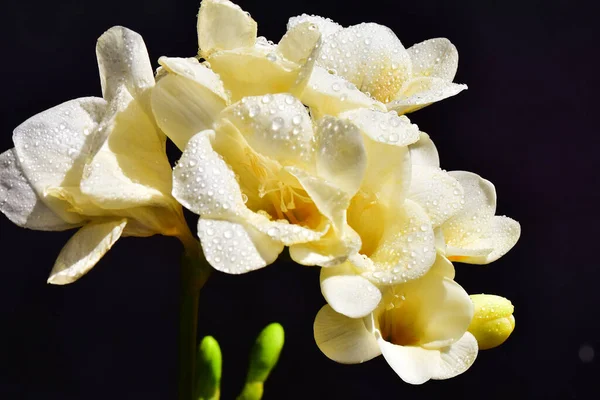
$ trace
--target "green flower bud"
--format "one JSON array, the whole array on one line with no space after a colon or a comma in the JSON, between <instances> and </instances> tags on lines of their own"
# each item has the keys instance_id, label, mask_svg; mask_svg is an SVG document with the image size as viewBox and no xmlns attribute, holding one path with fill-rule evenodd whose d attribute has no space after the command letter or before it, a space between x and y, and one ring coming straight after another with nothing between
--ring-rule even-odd
<instances>
[{"instance_id":1,"label":"green flower bud","mask_svg":"<svg viewBox=\"0 0 600 400\"><path fill-rule=\"evenodd\" d=\"M217 341L212 336L207 336L202 339L198 349L198 355L196 365L196 392L195 399L200 400L218 400L220 396L220 385L222 369L222 357L220 347Z\"/></svg>"}]
</instances>

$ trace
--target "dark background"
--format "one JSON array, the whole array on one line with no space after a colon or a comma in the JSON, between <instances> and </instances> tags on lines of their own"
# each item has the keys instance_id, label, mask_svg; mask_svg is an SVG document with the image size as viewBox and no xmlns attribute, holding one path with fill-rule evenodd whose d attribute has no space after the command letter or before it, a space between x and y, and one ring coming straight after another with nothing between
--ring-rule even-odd
<instances>
[{"instance_id":1,"label":"dark background","mask_svg":"<svg viewBox=\"0 0 600 400\"><path fill-rule=\"evenodd\" d=\"M517 246L501 260L484 267L457 264L457 280L470 293L496 293L510 298L515 306L516 329L508 342L496 349L481 352L471 369L457 378L414 386L403 383L380 357L366 364L347 366L329 361L315 346L312 333L313 317L324 303L319 290L317 269L294 265L285 257L266 269L239 277L214 273L201 294L199 335L213 334L221 343L224 357L222 399L234 399L243 383L249 348L259 330L271 321L280 321L286 329L286 344L279 364L266 385L265 399L317 399L438 398L447 394L465 399L501 399L512 398L579 399L596 398L600 354L590 361L590 349L600 353L598 236L598 98L600 94L597 19L590 2L544 1L314 1L240 0L239 4L259 23L259 33L277 42L285 30L287 18L304 12L330 17L344 25L370 21L390 26L406 46L429 38L446 36L459 48L460 60L456 82L469 84L469 90L411 115L412 120L432 136L440 151L443 168L471 170L494 182L499 197L498 212L520 220L523 233ZM73 285L61 287L44 283L58 253L72 232L48 233L21 229L0 217L0 399L93 399L175 400L179 245L173 238L122 239L88 275ZM12 148L11 131L28 117L71 98L101 94L94 51L96 38L113 25L124 25L143 35L155 67L159 55L193 56L197 49L195 28L198 0L107 0L99 1L3 1L0 31L2 109L0 151Z\"/></svg>"}]
</instances>

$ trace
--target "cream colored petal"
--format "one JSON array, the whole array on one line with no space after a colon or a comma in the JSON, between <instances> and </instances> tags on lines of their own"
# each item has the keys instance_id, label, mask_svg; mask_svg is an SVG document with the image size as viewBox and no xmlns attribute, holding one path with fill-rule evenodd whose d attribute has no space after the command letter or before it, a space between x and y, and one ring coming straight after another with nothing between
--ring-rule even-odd
<instances>
[{"instance_id":1,"label":"cream colored petal","mask_svg":"<svg viewBox=\"0 0 600 400\"><path fill-rule=\"evenodd\" d=\"M407 199L402 207L398 208L395 213L386 216L384 231L373 253L369 255L372 265L362 275L380 284L390 284L406 282L419 278L426 274L436 259L435 240L430 220L424 210L416 203ZM372 221L373 224L379 221Z\"/></svg>"},{"instance_id":2,"label":"cream colored petal","mask_svg":"<svg viewBox=\"0 0 600 400\"><path fill-rule=\"evenodd\" d=\"M317 25L311 22L307 21L290 27L278 44L277 49L285 58L298 64L304 64L310 56L316 45L320 42L321 36Z\"/></svg>"},{"instance_id":3,"label":"cream colored petal","mask_svg":"<svg viewBox=\"0 0 600 400\"><path fill-rule=\"evenodd\" d=\"M429 135L423 132L419 132L419 140L409 146L411 161L412 165L423 165L427 166L440 167L439 155L434 143L430 138Z\"/></svg>"},{"instance_id":4,"label":"cream colored petal","mask_svg":"<svg viewBox=\"0 0 600 400\"><path fill-rule=\"evenodd\" d=\"M385 106L362 92L353 84L338 75L332 74L322 67L315 66L305 87L300 97L303 103L311 108L312 114L321 117L327 115L336 116L344 111L363 107L368 108L374 108L380 110L385 111Z\"/></svg>"},{"instance_id":5,"label":"cream colored petal","mask_svg":"<svg viewBox=\"0 0 600 400\"><path fill-rule=\"evenodd\" d=\"M231 274L240 274L262 268L274 262L283 249L283 245L273 240L267 235L260 233L253 228L237 223L227 221L211 220L200 218L198 224L198 233L206 260L217 270Z\"/></svg>"},{"instance_id":6,"label":"cream colored petal","mask_svg":"<svg viewBox=\"0 0 600 400\"><path fill-rule=\"evenodd\" d=\"M301 14L303 15L292 17L290 18L287 24L288 31L301 24L308 22L316 25L321 34L325 37L330 35L342 29L342 26L331 20L331 19L313 15Z\"/></svg>"},{"instance_id":7,"label":"cream colored petal","mask_svg":"<svg viewBox=\"0 0 600 400\"><path fill-rule=\"evenodd\" d=\"M321 119L318 123L316 141L316 165L318 175L324 178L346 192L351 198L357 192L361 185L367 166L367 154L361 133L357 126L350 122L328 116Z\"/></svg>"},{"instance_id":8,"label":"cream colored petal","mask_svg":"<svg viewBox=\"0 0 600 400\"><path fill-rule=\"evenodd\" d=\"M436 350L429 350L415 346L401 346L390 343L379 337L378 342L382 354L390 366L398 375L401 379L407 383L414 384L421 384L426 382L439 372L440 360L440 352Z\"/></svg>"},{"instance_id":9,"label":"cream colored petal","mask_svg":"<svg viewBox=\"0 0 600 400\"><path fill-rule=\"evenodd\" d=\"M496 194L494 185L490 182L473 173L464 171L452 171L448 174L458 180L464 191L464 204L461 210L450 219L443 224L442 231L448 247L468 248L470 244L481 238L487 231L496 208ZM482 248L481 244L476 248Z\"/></svg>"},{"instance_id":10,"label":"cream colored petal","mask_svg":"<svg viewBox=\"0 0 600 400\"><path fill-rule=\"evenodd\" d=\"M426 212L429 217L434 228L439 226L461 210L464 199L463 189L459 182L449 174L436 167L421 165L412 165L412 171L411 184L409 189L408 198L418 203Z\"/></svg>"},{"instance_id":11,"label":"cream colored petal","mask_svg":"<svg viewBox=\"0 0 600 400\"><path fill-rule=\"evenodd\" d=\"M70 206L63 201L54 198L46 197L46 191L50 188L65 186L78 186L85 163L90 155L96 136L102 136L102 132L97 132L98 126L103 117L106 110L106 102L102 99L90 97L72 100L47 110L30 118L15 129L13 135L13 140L15 144L15 151L23 172L36 193L45 204L62 219L67 223L77 224L83 221L82 217L67 210Z\"/></svg>"},{"instance_id":12,"label":"cream colored petal","mask_svg":"<svg viewBox=\"0 0 600 400\"><path fill-rule=\"evenodd\" d=\"M379 142L367 139L365 143L367 151L368 162L366 172L361 191L375 195L378 202L386 206L390 206L402 203L408 193L410 185L411 171L410 155L407 147L392 146Z\"/></svg>"},{"instance_id":13,"label":"cream colored petal","mask_svg":"<svg viewBox=\"0 0 600 400\"><path fill-rule=\"evenodd\" d=\"M387 109L395 111L399 114L406 114L418 110L435 102L454 96L467 88L466 84L456 84L440 78L421 77L412 79L406 82L400 90L398 96L386 104Z\"/></svg>"},{"instance_id":14,"label":"cream colored petal","mask_svg":"<svg viewBox=\"0 0 600 400\"><path fill-rule=\"evenodd\" d=\"M333 310L350 318L361 318L366 316L375 310L379 304L382 298L380 290L372 283L367 279L360 276L360 271L357 271L349 262L338 266L322 268L320 276L321 291L324 297Z\"/></svg>"},{"instance_id":15,"label":"cream colored petal","mask_svg":"<svg viewBox=\"0 0 600 400\"><path fill-rule=\"evenodd\" d=\"M257 231L267 235L273 240L282 243L287 246L291 246L301 243L306 243L319 240L329 229L329 224L323 224L316 230L305 227L295 224L291 224L286 220L271 220L261 213L255 213L248 210L239 217L244 220L249 225L255 228Z\"/></svg>"},{"instance_id":16,"label":"cream colored petal","mask_svg":"<svg viewBox=\"0 0 600 400\"><path fill-rule=\"evenodd\" d=\"M327 357L339 363L352 364L361 363L372 359L381 354L375 338L366 328L362 319L352 319L337 313L329 306L325 305L316 316L314 324L314 336L318 347Z\"/></svg>"},{"instance_id":17,"label":"cream colored petal","mask_svg":"<svg viewBox=\"0 0 600 400\"><path fill-rule=\"evenodd\" d=\"M212 148L211 143L211 138L216 132L207 130L192 137L188 143L179 161L173 171L173 196L186 208L204 218L212 219L229 218L241 209L245 209L240 188L232 170Z\"/></svg>"},{"instance_id":18,"label":"cream colored petal","mask_svg":"<svg viewBox=\"0 0 600 400\"><path fill-rule=\"evenodd\" d=\"M295 84L300 71L301 65L291 61L278 54L275 46L261 45L250 47L220 51L207 58L213 71L219 75L223 82L225 87L230 93L231 101L236 102L244 97L278 93L287 93L291 91Z\"/></svg>"},{"instance_id":19,"label":"cream colored petal","mask_svg":"<svg viewBox=\"0 0 600 400\"><path fill-rule=\"evenodd\" d=\"M446 251L447 256L454 261L472 264L488 264L498 259L508 252L517 242L520 236L521 231L520 224L516 221L510 218L503 216L493 216L487 227L475 229L481 229L480 236L461 248L452 246L449 246Z\"/></svg>"},{"instance_id":20,"label":"cream colored petal","mask_svg":"<svg viewBox=\"0 0 600 400\"><path fill-rule=\"evenodd\" d=\"M451 82L454 78L458 67L458 53L456 48L447 38L434 38L416 44L407 49L412 62L412 77L424 76L425 77L437 77Z\"/></svg>"},{"instance_id":21,"label":"cream colored petal","mask_svg":"<svg viewBox=\"0 0 600 400\"><path fill-rule=\"evenodd\" d=\"M108 136L102 146L86 165L80 185L82 193L90 198L95 204L104 209L120 210L143 206L169 206L172 202L170 195L172 183L171 168L165 152L164 136L158 130L152 119L148 117L139 102L134 100L127 91L121 90L114 99L115 106L111 120L107 125Z\"/></svg>"},{"instance_id":22,"label":"cream colored petal","mask_svg":"<svg viewBox=\"0 0 600 400\"><path fill-rule=\"evenodd\" d=\"M49 278L48 283L60 285L72 283L90 271L96 264L120 237L128 221L124 219L117 219L90 223L79 229L66 244L61 251L56 261Z\"/></svg>"},{"instance_id":23,"label":"cream colored petal","mask_svg":"<svg viewBox=\"0 0 600 400\"><path fill-rule=\"evenodd\" d=\"M394 111L389 113L362 108L343 112L339 117L350 121L356 125L366 135L375 141L398 146L405 146L416 142L419 138L419 131L417 125L411 123L407 117L403 116L398 116Z\"/></svg>"},{"instance_id":24,"label":"cream colored petal","mask_svg":"<svg viewBox=\"0 0 600 400\"><path fill-rule=\"evenodd\" d=\"M239 131L253 150L262 155L283 163L298 165L307 164L313 159L313 131L311 118L303 104L290 94L267 94L263 96L246 97L224 110L220 118L230 121Z\"/></svg>"},{"instance_id":25,"label":"cream colored petal","mask_svg":"<svg viewBox=\"0 0 600 400\"><path fill-rule=\"evenodd\" d=\"M136 32L120 26L115 26L104 33L98 40L96 48L96 53L99 67L103 97L108 101L112 101L123 85L148 111L150 106L147 91L155 85L154 76L147 49L141 36Z\"/></svg>"},{"instance_id":26,"label":"cream colored petal","mask_svg":"<svg viewBox=\"0 0 600 400\"><path fill-rule=\"evenodd\" d=\"M329 36L324 40L318 61L319 66L332 70L358 87L362 92L369 93L373 98L383 102L388 102L394 99L404 83L411 75L411 64L409 55L402 44L391 30L384 26L372 23L364 23L340 30Z\"/></svg>"},{"instance_id":27,"label":"cream colored petal","mask_svg":"<svg viewBox=\"0 0 600 400\"><path fill-rule=\"evenodd\" d=\"M252 18L237 5L227 0L203 0L198 15L197 27L198 35L198 41L202 57L206 58L215 51L222 50L228 50L243 47L251 47L255 42L257 35L257 24Z\"/></svg>"},{"instance_id":28,"label":"cream colored petal","mask_svg":"<svg viewBox=\"0 0 600 400\"><path fill-rule=\"evenodd\" d=\"M21 227L37 230L59 231L69 229L77 226L65 222L42 202L29 183L22 170L14 149L11 149L0 154L0 211L12 222Z\"/></svg>"},{"instance_id":29,"label":"cream colored petal","mask_svg":"<svg viewBox=\"0 0 600 400\"><path fill-rule=\"evenodd\" d=\"M477 341L471 333L465 332L461 339L444 349L440 350L440 360L437 371L430 377L433 379L440 380L452 378L465 372L474 362L478 353L478 348Z\"/></svg>"}]
</instances>

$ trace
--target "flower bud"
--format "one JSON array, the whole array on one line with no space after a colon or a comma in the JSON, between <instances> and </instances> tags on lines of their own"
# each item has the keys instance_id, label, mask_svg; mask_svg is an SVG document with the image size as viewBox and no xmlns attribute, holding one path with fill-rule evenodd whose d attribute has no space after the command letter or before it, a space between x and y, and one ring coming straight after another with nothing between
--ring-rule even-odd
<instances>
[{"instance_id":1,"label":"flower bud","mask_svg":"<svg viewBox=\"0 0 600 400\"><path fill-rule=\"evenodd\" d=\"M202 340L198 349L198 354L196 366L196 392L195 399L202 400L218 400L220 396L220 384L222 368L222 357L220 347L216 339L210 336L206 336Z\"/></svg>"},{"instance_id":2,"label":"flower bud","mask_svg":"<svg viewBox=\"0 0 600 400\"><path fill-rule=\"evenodd\" d=\"M514 307L509 299L494 295L480 294L478 295L471 295L470 297L474 305L474 316L468 330L477 340L480 350L490 349L498 346L504 342L510 335L514 329L515 325L515 319L513 315Z\"/></svg>"}]
</instances>

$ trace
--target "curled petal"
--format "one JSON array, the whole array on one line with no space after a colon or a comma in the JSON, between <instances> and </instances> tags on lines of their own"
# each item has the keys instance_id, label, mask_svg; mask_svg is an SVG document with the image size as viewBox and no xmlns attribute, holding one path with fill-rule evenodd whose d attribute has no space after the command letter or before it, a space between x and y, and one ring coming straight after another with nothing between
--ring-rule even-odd
<instances>
[{"instance_id":1,"label":"curled petal","mask_svg":"<svg viewBox=\"0 0 600 400\"><path fill-rule=\"evenodd\" d=\"M311 22L307 21L289 28L280 41L277 48L282 55L289 60L299 64L304 64L310 56L316 45L320 42L321 36L317 25Z\"/></svg>"},{"instance_id":2,"label":"curled petal","mask_svg":"<svg viewBox=\"0 0 600 400\"><path fill-rule=\"evenodd\" d=\"M375 338L366 328L362 319L354 319L335 312L328 304L320 310L315 319L314 326L314 334L315 340L320 350L329 358L339 363L352 364L361 363L369 360L381 354Z\"/></svg>"},{"instance_id":3,"label":"curled petal","mask_svg":"<svg viewBox=\"0 0 600 400\"><path fill-rule=\"evenodd\" d=\"M437 167L439 168L440 164L439 155L434 143L430 138L429 135L423 132L419 132L419 140L409 146L411 162L414 165L421 165Z\"/></svg>"},{"instance_id":4,"label":"curled petal","mask_svg":"<svg viewBox=\"0 0 600 400\"><path fill-rule=\"evenodd\" d=\"M212 70L201 64L194 58L174 58L160 57L159 62L168 73L159 80L152 92L152 109L159 127L180 149L184 149L186 144L192 136L201 131L212 128L215 117L228 103L228 98L220 78Z\"/></svg>"},{"instance_id":5,"label":"curled petal","mask_svg":"<svg viewBox=\"0 0 600 400\"><path fill-rule=\"evenodd\" d=\"M416 44L407 49L412 62L412 77L424 76L425 77L437 77L451 82L454 78L458 67L458 53L455 46L446 38L434 38Z\"/></svg>"},{"instance_id":6,"label":"curled petal","mask_svg":"<svg viewBox=\"0 0 600 400\"><path fill-rule=\"evenodd\" d=\"M13 138L16 154L24 174L36 193L54 213L66 222L74 224L82 223L83 218L75 213L68 211L69 204L53 197L46 197L47 191L51 188L64 187L78 187L85 163L92 152L95 142L102 139L103 133L97 131L106 111L106 102L102 99L90 97L72 100L54 107L32 117L14 129Z\"/></svg>"},{"instance_id":7,"label":"curled petal","mask_svg":"<svg viewBox=\"0 0 600 400\"><path fill-rule=\"evenodd\" d=\"M10 149L0 155L0 211L4 214L14 223L19 226L31 229L57 231L69 229L78 226L76 225L68 224L46 206L40 199L35 192L24 175L14 149Z\"/></svg>"},{"instance_id":8,"label":"curled petal","mask_svg":"<svg viewBox=\"0 0 600 400\"><path fill-rule=\"evenodd\" d=\"M454 83L440 78L433 77L419 77L406 82L400 90L398 96L390 102L386 104L387 109L395 111L399 114L406 114L418 110L435 102L454 96L467 88L467 85Z\"/></svg>"},{"instance_id":9,"label":"curled petal","mask_svg":"<svg viewBox=\"0 0 600 400\"><path fill-rule=\"evenodd\" d=\"M145 108L149 109L149 99L145 99L147 90L154 86L154 76L148 53L142 37L137 33L121 26L115 26L107 31L98 39L96 51L100 73L103 98L109 102L113 100L122 86L126 87L133 97L142 102Z\"/></svg>"},{"instance_id":10,"label":"curled petal","mask_svg":"<svg viewBox=\"0 0 600 400\"><path fill-rule=\"evenodd\" d=\"M231 274L240 274L259 269L274 262L283 249L283 245L279 242L275 241L267 235L259 232L250 226L223 220L209 220L200 218L198 224L198 234L206 260L217 270Z\"/></svg>"},{"instance_id":11,"label":"curled petal","mask_svg":"<svg viewBox=\"0 0 600 400\"><path fill-rule=\"evenodd\" d=\"M313 24L317 26L319 31L324 37L332 34L342 29L342 26L336 23L330 19L312 15L302 14L302 15L290 18L287 24L288 31L301 24L308 22Z\"/></svg>"},{"instance_id":12,"label":"curled petal","mask_svg":"<svg viewBox=\"0 0 600 400\"><path fill-rule=\"evenodd\" d=\"M72 283L91 270L96 264L120 237L127 223L126 219L117 219L113 220L94 222L88 224L78 230L62 249L56 261L47 283L62 285Z\"/></svg>"},{"instance_id":13,"label":"curled petal","mask_svg":"<svg viewBox=\"0 0 600 400\"><path fill-rule=\"evenodd\" d=\"M440 353L436 350L430 350L415 346L402 346L396 345L379 338L378 341L381 352L387 362L403 381L412 384L421 384L431 379L437 372L439 368L440 358Z\"/></svg>"},{"instance_id":14,"label":"curled petal","mask_svg":"<svg viewBox=\"0 0 600 400\"><path fill-rule=\"evenodd\" d=\"M206 58L215 51L224 50L229 50L242 47L250 47L254 44L257 34L257 24L252 18L237 5L227 0L203 0L199 11L197 25L198 37L198 41L202 57Z\"/></svg>"},{"instance_id":15,"label":"curled petal","mask_svg":"<svg viewBox=\"0 0 600 400\"><path fill-rule=\"evenodd\" d=\"M338 266L322 268L320 277L322 293L330 306L337 312L351 318L361 318L366 316L375 310L381 301L382 296L380 290L372 283L367 279L360 276L350 263L346 263Z\"/></svg>"},{"instance_id":16,"label":"curled petal","mask_svg":"<svg viewBox=\"0 0 600 400\"><path fill-rule=\"evenodd\" d=\"M432 379L440 380L452 378L465 372L474 362L478 353L478 348L477 341L471 333L465 332L461 339L440 351L440 361L436 372L432 375Z\"/></svg>"},{"instance_id":17,"label":"curled petal","mask_svg":"<svg viewBox=\"0 0 600 400\"><path fill-rule=\"evenodd\" d=\"M398 146L405 146L416 142L419 138L419 131L417 126L411 123L407 117L403 116L399 116L393 112L389 113L362 108L343 112L339 118L344 118L349 120L357 126L367 136L373 140L380 142Z\"/></svg>"}]
</instances>

